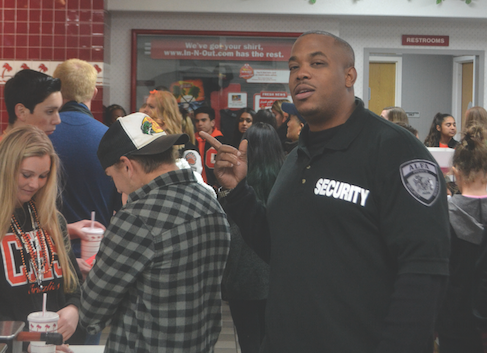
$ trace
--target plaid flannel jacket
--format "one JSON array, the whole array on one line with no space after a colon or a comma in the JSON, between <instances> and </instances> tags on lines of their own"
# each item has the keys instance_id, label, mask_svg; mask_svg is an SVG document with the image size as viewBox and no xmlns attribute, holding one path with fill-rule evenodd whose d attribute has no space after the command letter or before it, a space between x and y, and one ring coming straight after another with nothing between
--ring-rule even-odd
<instances>
[{"instance_id":1,"label":"plaid flannel jacket","mask_svg":"<svg viewBox=\"0 0 487 353\"><path fill-rule=\"evenodd\" d=\"M221 307L220 284L230 244L229 226L224 212L213 195L196 181L191 170L184 169L163 174L131 194L128 203L113 217L104 237L94 266L82 287L82 301L79 320L90 333L100 332L106 325L112 325L104 352L213 352L221 327Z\"/></svg>"}]
</instances>

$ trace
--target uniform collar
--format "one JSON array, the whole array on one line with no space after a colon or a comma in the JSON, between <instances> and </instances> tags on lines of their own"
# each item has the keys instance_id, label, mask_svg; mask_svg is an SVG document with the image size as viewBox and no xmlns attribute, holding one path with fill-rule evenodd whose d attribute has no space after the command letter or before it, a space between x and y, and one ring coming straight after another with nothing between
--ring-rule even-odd
<instances>
[{"instance_id":1,"label":"uniform collar","mask_svg":"<svg viewBox=\"0 0 487 353\"><path fill-rule=\"evenodd\" d=\"M332 138L323 145L319 152L320 155L326 149L339 151L347 149L353 141L361 132L366 122L362 115L365 110L363 101L359 98L355 96L355 101L356 107L351 115ZM298 153L304 153L309 156L308 148L307 148L309 137L309 126L306 124L301 133L298 145Z\"/></svg>"}]
</instances>

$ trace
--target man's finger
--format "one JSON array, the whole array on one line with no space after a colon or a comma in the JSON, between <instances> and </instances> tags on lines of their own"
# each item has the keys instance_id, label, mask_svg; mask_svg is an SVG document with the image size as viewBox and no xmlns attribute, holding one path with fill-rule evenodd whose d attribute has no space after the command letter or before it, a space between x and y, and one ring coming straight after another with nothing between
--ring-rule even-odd
<instances>
[{"instance_id":1,"label":"man's finger","mask_svg":"<svg viewBox=\"0 0 487 353\"><path fill-rule=\"evenodd\" d=\"M219 149L222 145L218 140L207 133L202 131L200 131L199 134L203 139L207 140L208 143L218 151Z\"/></svg>"},{"instance_id":2,"label":"man's finger","mask_svg":"<svg viewBox=\"0 0 487 353\"><path fill-rule=\"evenodd\" d=\"M239 149L239 151L241 154L246 156L248 145L248 140L244 139L240 142Z\"/></svg>"}]
</instances>

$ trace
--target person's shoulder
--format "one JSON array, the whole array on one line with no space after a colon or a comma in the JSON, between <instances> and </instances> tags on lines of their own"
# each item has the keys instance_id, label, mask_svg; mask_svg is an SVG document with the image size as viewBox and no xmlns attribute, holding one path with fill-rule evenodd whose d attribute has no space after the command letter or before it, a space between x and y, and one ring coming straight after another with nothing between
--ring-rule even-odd
<instances>
[{"instance_id":1,"label":"person's shoulder","mask_svg":"<svg viewBox=\"0 0 487 353\"><path fill-rule=\"evenodd\" d=\"M367 126L369 127L368 132L372 135L376 134L376 138L380 138L383 142L391 142L399 146L404 143L415 146L419 147L424 148L423 143L415 136L411 132L400 126L387 120L386 120L367 110L365 110L369 113L365 116L369 120Z\"/></svg>"}]
</instances>

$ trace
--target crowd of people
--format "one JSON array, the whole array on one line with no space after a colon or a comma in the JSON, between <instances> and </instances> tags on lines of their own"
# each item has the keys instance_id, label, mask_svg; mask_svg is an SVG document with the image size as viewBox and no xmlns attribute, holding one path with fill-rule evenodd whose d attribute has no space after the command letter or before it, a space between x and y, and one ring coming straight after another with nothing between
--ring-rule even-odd
<instances>
[{"instance_id":1,"label":"crowd of people","mask_svg":"<svg viewBox=\"0 0 487 353\"><path fill-rule=\"evenodd\" d=\"M73 58L60 64L52 77L34 70L22 70L6 83L4 92L9 119L7 128L0 137L0 256L0 320L27 321L28 314L42 309L43 294L47 293L47 310L59 313L58 329L66 343L57 350L70 352L69 344L99 344L101 330L110 326L105 352L213 352L221 329L221 300L228 301L242 353L351 352L384 352L432 353L436 337L441 353L483 353L482 334L487 331L487 114L481 106L467 110L460 141L455 140L457 126L452 114L437 113L423 144L401 107L385 107L380 117L366 109L353 90L357 75L353 48L346 41L327 32L312 31L302 34L294 43L289 61L289 89L294 102L276 100L270 109L239 109L230 137L224 135L217 125L215 111L207 105L190 112L179 106L174 95L163 88L151 91L140 111L129 114L118 104L108 106L102 123L96 120L90 110L96 93L96 70L87 62ZM426 147L454 148L452 175L457 190L448 200L445 176ZM87 237L81 228L93 224L105 232L94 263L81 259L80 241Z\"/></svg>"}]
</instances>

